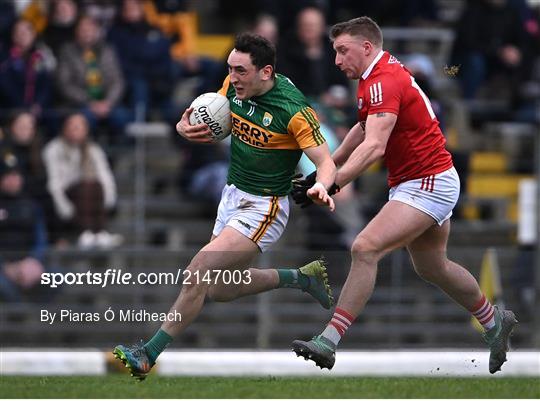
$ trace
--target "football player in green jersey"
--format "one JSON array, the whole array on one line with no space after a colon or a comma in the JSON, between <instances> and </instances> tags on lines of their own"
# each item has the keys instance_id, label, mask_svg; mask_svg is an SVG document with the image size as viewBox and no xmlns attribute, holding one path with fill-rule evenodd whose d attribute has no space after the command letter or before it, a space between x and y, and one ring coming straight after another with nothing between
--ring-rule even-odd
<instances>
[{"instance_id":1,"label":"football player in green jersey","mask_svg":"<svg viewBox=\"0 0 540 401\"><path fill-rule=\"evenodd\" d=\"M228 58L229 74L219 92L230 100L232 122L231 159L227 184L223 191L211 240L194 256L186 270L191 279L185 283L169 314L174 317L180 312L182 321L166 320L153 338L130 347L119 345L112 352L121 359L135 378L143 380L164 348L193 321L201 311L206 296L216 301L225 301L278 288L296 288L309 293L325 308L330 308L333 303L324 262L317 260L297 269L258 269L249 267L254 258L277 241L284 231L289 215L288 193L292 190L292 178L301 155L305 153L317 167L316 182L307 193L315 203L334 209L334 203L327 191L334 183L336 168L320 129L317 117L303 95L288 78L275 73L275 48L265 39L255 34L241 34L236 38L235 45ZM190 126L189 119L192 109L187 109L177 125L178 134L191 141L203 143L213 141L207 124ZM224 280L231 275L238 280Z\"/></svg>"}]
</instances>

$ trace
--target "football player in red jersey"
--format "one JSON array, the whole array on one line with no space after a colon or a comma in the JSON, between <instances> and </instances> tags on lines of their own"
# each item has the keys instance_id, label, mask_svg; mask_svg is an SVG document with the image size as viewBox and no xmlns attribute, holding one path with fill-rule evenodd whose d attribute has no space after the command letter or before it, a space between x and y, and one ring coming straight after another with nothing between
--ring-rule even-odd
<instances>
[{"instance_id":1,"label":"football player in red jersey","mask_svg":"<svg viewBox=\"0 0 540 401\"><path fill-rule=\"evenodd\" d=\"M333 157L338 169L335 185L339 188L351 182L382 157L388 169L389 200L374 218L357 236L352 246L352 264L333 317L321 334L308 341L295 341L292 346L297 355L312 359L318 366L331 369L335 362L335 352L339 341L353 321L362 311L374 288L378 262L386 253L406 245L418 276L436 285L475 316L485 329L483 336L490 348L489 371L495 373L505 361L510 333L517 322L512 312L493 307L483 294L476 280L466 269L447 258L446 250L450 227L450 216L459 196L459 178L453 166L451 156L445 148L445 140L428 99L407 69L394 57L382 49L383 39L379 26L369 17L359 17L333 26L330 34L336 54L335 63L350 79L358 80L358 123L353 126ZM304 195L305 188L309 188L309 178L296 184L295 199L299 204L307 199Z\"/></svg>"}]
</instances>

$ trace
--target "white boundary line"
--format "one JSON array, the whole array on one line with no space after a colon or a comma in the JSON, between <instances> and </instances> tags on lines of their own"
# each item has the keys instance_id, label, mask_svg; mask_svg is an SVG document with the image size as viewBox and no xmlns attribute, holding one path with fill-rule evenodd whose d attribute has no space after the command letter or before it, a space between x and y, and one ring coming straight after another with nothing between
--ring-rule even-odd
<instances>
[{"instance_id":1,"label":"white boundary line","mask_svg":"<svg viewBox=\"0 0 540 401\"><path fill-rule=\"evenodd\" d=\"M52 349L7 349L3 348L0 352L0 375L104 375L106 372L106 360L105 355L101 350L75 349L68 351L61 349L56 350Z\"/></svg>"},{"instance_id":2,"label":"white boundary line","mask_svg":"<svg viewBox=\"0 0 540 401\"><path fill-rule=\"evenodd\" d=\"M292 352L280 351L245 351L197 350L175 351L169 350L162 355L156 368L158 374L168 376L364 376L445 376L478 377L485 376L496 377L523 376L540 377L540 350L516 351L510 352L502 371L494 375L488 373L488 351L469 350L345 351L338 351L336 365L331 372L316 368L313 362L296 358ZM101 350L29 349L3 349L0 354L0 374L5 375L103 375L107 373L107 353Z\"/></svg>"}]
</instances>

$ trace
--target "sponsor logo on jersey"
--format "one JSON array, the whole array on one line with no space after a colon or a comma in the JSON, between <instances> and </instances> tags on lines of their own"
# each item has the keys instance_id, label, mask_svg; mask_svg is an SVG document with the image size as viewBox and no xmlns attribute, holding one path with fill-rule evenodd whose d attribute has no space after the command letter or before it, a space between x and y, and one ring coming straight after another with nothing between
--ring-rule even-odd
<instances>
[{"instance_id":1,"label":"sponsor logo on jersey","mask_svg":"<svg viewBox=\"0 0 540 401\"><path fill-rule=\"evenodd\" d=\"M383 94L381 82L380 81L374 84L373 84L369 87L370 97L370 102L371 106L378 106L382 104L383 100Z\"/></svg>"},{"instance_id":2,"label":"sponsor logo on jersey","mask_svg":"<svg viewBox=\"0 0 540 401\"><path fill-rule=\"evenodd\" d=\"M358 101L358 109L361 110L363 105L363 98L359 98Z\"/></svg>"},{"instance_id":3,"label":"sponsor logo on jersey","mask_svg":"<svg viewBox=\"0 0 540 401\"><path fill-rule=\"evenodd\" d=\"M397 58L391 55L389 58L388 63L389 64L399 63L401 64Z\"/></svg>"},{"instance_id":4,"label":"sponsor logo on jersey","mask_svg":"<svg viewBox=\"0 0 540 401\"><path fill-rule=\"evenodd\" d=\"M233 102L239 106L240 107L242 107L242 100L238 99L237 99L236 95L234 98L233 96Z\"/></svg>"},{"instance_id":5,"label":"sponsor logo on jersey","mask_svg":"<svg viewBox=\"0 0 540 401\"><path fill-rule=\"evenodd\" d=\"M265 148L268 144L270 139L273 135L261 129L257 126L252 125L245 121L241 120L233 114L232 119L232 134L238 138L242 141L250 145Z\"/></svg>"},{"instance_id":6,"label":"sponsor logo on jersey","mask_svg":"<svg viewBox=\"0 0 540 401\"><path fill-rule=\"evenodd\" d=\"M263 125L266 127L270 125L272 123L273 117L270 113L266 112L265 113L262 120Z\"/></svg>"}]
</instances>

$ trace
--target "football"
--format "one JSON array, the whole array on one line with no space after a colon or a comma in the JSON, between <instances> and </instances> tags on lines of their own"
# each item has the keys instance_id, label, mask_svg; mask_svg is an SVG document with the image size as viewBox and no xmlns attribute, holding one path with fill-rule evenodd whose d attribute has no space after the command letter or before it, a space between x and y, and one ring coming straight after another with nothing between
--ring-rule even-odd
<instances>
[{"instance_id":1,"label":"football","mask_svg":"<svg viewBox=\"0 0 540 401\"><path fill-rule=\"evenodd\" d=\"M204 123L208 124L213 136L214 140L217 141L224 139L230 134L232 125L229 101L225 96L217 93L204 93L196 98L190 105L193 109L193 111L190 116L190 124L192 125Z\"/></svg>"}]
</instances>

